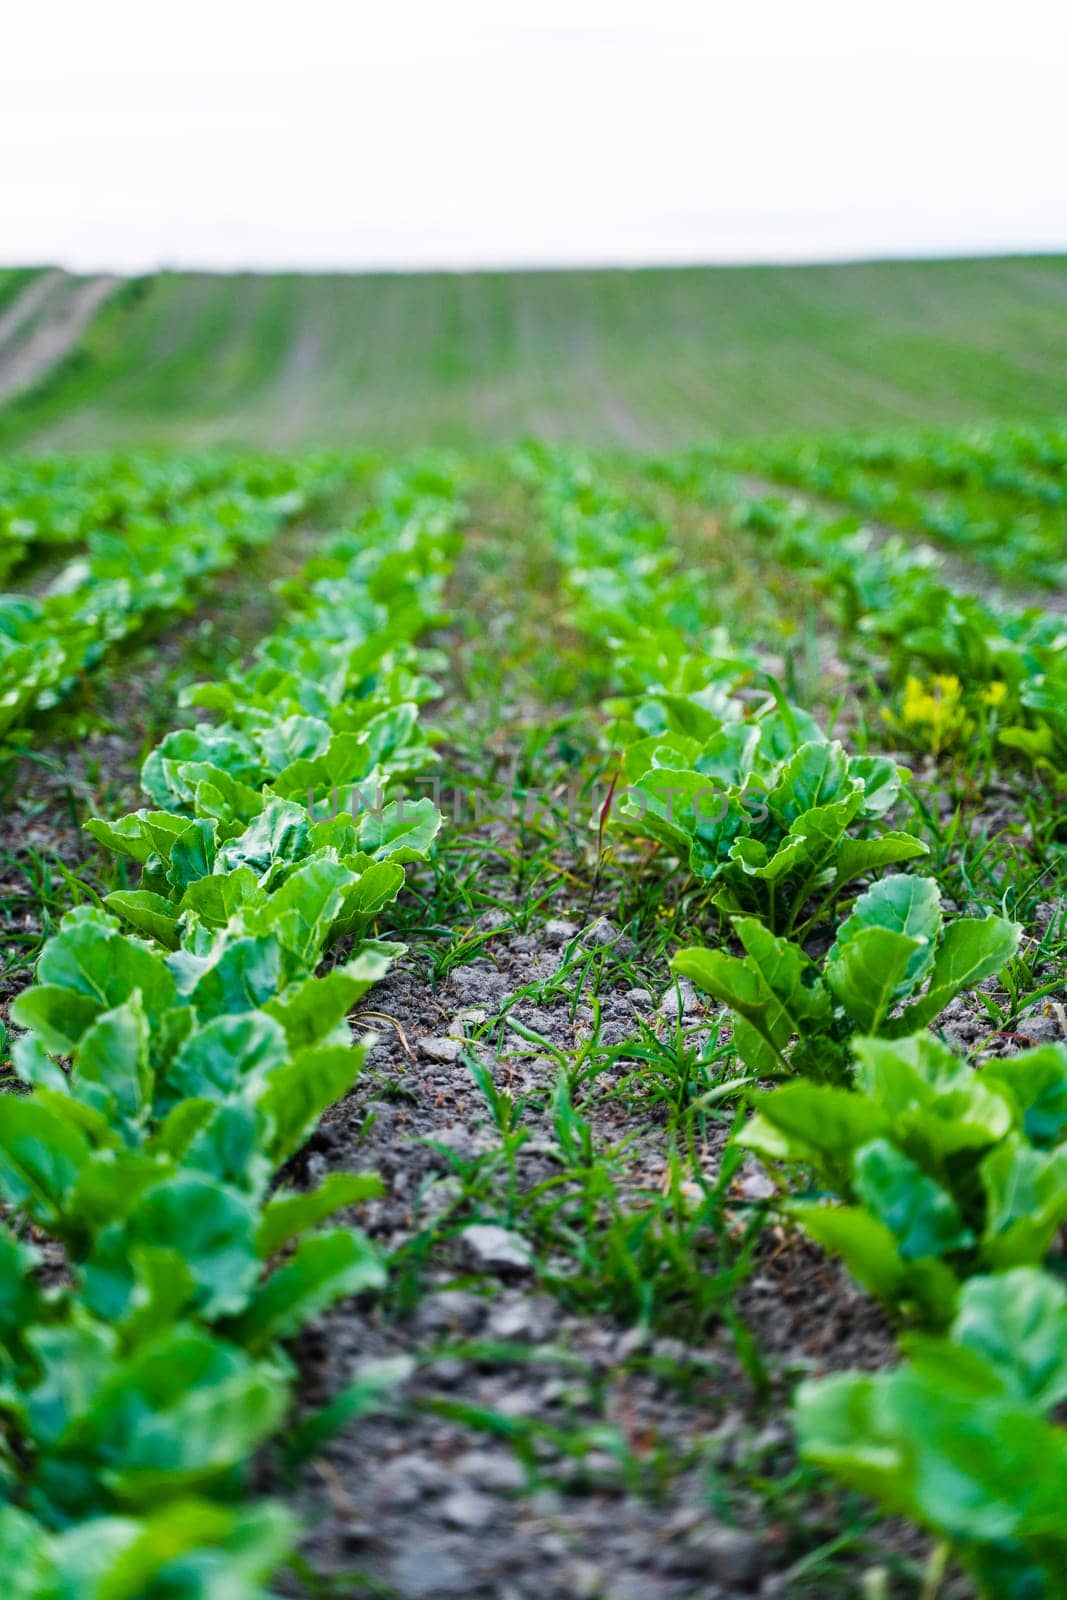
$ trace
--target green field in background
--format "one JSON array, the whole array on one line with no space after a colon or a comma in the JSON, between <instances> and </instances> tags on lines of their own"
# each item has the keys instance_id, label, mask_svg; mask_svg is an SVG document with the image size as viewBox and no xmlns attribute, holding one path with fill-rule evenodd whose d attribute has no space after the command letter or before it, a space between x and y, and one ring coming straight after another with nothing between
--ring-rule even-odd
<instances>
[{"instance_id":1,"label":"green field in background","mask_svg":"<svg viewBox=\"0 0 1067 1600\"><path fill-rule=\"evenodd\" d=\"M716 435L750 437L795 431L879 428L905 423L952 425L978 418L1034 419L1067 413L1067 257L831 266L405 276L161 275L128 284L97 316L81 342L44 384L0 415L0 446L61 448L158 444L259 446L489 444L531 435L645 450L700 442Z\"/></svg>"}]
</instances>

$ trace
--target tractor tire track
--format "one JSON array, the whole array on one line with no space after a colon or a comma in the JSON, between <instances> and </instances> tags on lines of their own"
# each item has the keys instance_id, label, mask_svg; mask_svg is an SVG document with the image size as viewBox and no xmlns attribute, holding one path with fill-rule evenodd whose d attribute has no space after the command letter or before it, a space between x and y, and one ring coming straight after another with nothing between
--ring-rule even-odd
<instances>
[{"instance_id":1,"label":"tractor tire track","mask_svg":"<svg viewBox=\"0 0 1067 1600\"><path fill-rule=\"evenodd\" d=\"M34 281L0 319L0 405L37 384L48 375L73 348L97 313L122 282L116 275L102 275L86 279L72 279L65 283L63 295L55 296L60 274L49 273ZM41 310L47 313L35 326L34 319ZM54 297L59 301L52 310L50 305ZM29 326L23 338L18 334Z\"/></svg>"}]
</instances>

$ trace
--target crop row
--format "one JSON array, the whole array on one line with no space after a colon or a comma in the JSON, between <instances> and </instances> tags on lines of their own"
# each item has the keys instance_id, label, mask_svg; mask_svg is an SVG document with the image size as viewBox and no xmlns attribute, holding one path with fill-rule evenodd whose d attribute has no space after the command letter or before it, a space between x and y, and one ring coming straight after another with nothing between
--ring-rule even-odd
<instances>
[{"instance_id":1,"label":"crop row","mask_svg":"<svg viewBox=\"0 0 1067 1600\"><path fill-rule=\"evenodd\" d=\"M936 560L895 537L878 543L850 519L837 519L785 500L750 498L732 479L691 459L657 464L654 472L678 493L713 506L759 541L769 560L799 575L810 589L830 597L839 629L882 657L892 688L914 702L913 716L928 715L934 728L951 715L965 732L979 731L1031 767L1056 789L1067 785L1067 620L1054 613L1014 608L957 591L939 577Z\"/></svg>"},{"instance_id":2,"label":"crop row","mask_svg":"<svg viewBox=\"0 0 1067 1600\"><path fill-rule=\"evenodd\" d=\"M777 1180L783 1214L844 1260L856 1278L910 1329L900 1339L905 1361L896 1371L803 1384L795 1405L801 1450L850 1483L936 1532L990 1597L1062 1596L1067 1560L1060 1496L1067 1473L1067 1432L1050 1415L1067 1393L1067 1291L1044 1266L1067 1217L1067 1050L1049 1046L977 1068L925 1031L955 995L997 972L1015 953L1020 929L1002 917L945 917L937 882L918 873L879 875L839 919L851 885L927 853L921 839L883 826L907 776L884 757L851 757L750 662L701 654L701 579L680 569L663 528L634 513L572 458L541 461L541 498L547 539L563 564L573 623L593 646L610 649L632 693L614 705L604 744L622 752L613 826L654 842L702 882L743 955L695 945L676 954L673 969L733 1012L739 1088L755 1110L736 1142L761 1157Z\"/></svg>"},{"instance_id":3,"label":"crop row","mask_svg":"<svg viewBox=\"0 0 1067 1600\"><path fill-rule=\"evenodd\" d=\"M81 551L94 533L122 534L127 527L169 521L191 501L235 487L261 500L283 492L292 471L271 460L235 460L213 455L107 455L12 458L0 464L0 581L4 580L30 556Z\"/></svg>"},{"instance_id":4,"label":"crop row","mask_svg":"<svg viewBox=\"0 0 1067 1600\"><path fill-rule=\"evenodd\" d=\"M1013 497L1019 509L1029 505L1039 509L1064 505L1067 495L1062 480L1067 461L1067 433L1061 425L1001 425L950 431L919 431L853 435L767 446L768 458L784 461L787 455L805 454L809 460L820 459L891 477L908 487L978 491Z\"/></svg>"},{"instance_id":5,"label":"crop row","mask_svg":"<svg viewBox=\"0 0 1067 1600\"><path fill-rule=\"evenodd\" d=\"M93 475L86 470L80 483L74 520L84 537L85 553L67 564L42 598L20 595L0 596L0 735L11 732L57 704L84 673L92 670L114 645L155 619L182 610L207 577L234 564L243 553L268 543L283 524L330 481L319 464L296 465L251 463L221 469L190 466L132 475L129 495L120 476L109 500L85 490ZM173 484L177 500L168 502L168 484ZM41 490L51 506L51 490Z\"/></svg>"},{"instance_id":6,"label":"crop row","mask_svg":"<svg viewBox=\"0 0 1067 1600\"><path fill-rule=\"evenodd\" d=\"M736 458L747 468L851 508L860 514L929 536L990 568L1007 582L1028 581L1059 589L1067 576L1063 550L1063 527L1067 493L1062 480L1067 447L1063 434L1046 431L1033 436L1001 433L981 442L953 435L939 435L936 445L924 436L812 441L753 447Z\"/></svg>"},{"instance_id":7,"label":"crop row","mask_svg":"<svg viewBox=\"0 0 1067 1600\"><path fill-rule=\"evenodd\" d=\"M35 983L14 1003L16 1071L33 1092L0 1097L0 1188L11 1214L1 1234L0 1344L6 1435L0 1562L25 1600L173 1600L177 1595L251 1600L290 1547L295 1529L281 1506L243 1501L253 1454L280 1431L290 1409L293 1371L284 1342L329 1301L380 1285L384 1269L368 1241L353 1227L322 1227L335 1213L378 1191L375 1179L338 1173L310 1192L275 1187L277 1176L327 1107L350 1088L365 1052L346 1018L402 947L365 936L400 891L406 862L422 857L441 820L431 802L376 804L377 788L430 759L417 708L434 691L414 642L438 611L459 508L448 479L414 468L385 482L376 503L285 591L292 610L284 631L260 643L248 670L187 694L204 719L168 735L146 760L142 782L151 805L125 818L90 823L94 836L142 865L140 886L70 913L42 951ZM49 1241L43 1252L22 1237L27 1224ZM341 942L346 952L323 972L323 955Z\"/></svg>"}]
</instances>

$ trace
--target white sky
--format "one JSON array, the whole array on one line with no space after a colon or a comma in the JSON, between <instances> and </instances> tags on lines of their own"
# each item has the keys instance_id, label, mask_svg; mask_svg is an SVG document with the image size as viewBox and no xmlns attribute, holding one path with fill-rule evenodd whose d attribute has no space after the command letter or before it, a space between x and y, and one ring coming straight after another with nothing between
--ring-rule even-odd
<instances>
[{"instance_id":1,"label":"white sky","mask_svg":"<svg viewBox=\"0 0 1067 1600\"><path fill-rule=\"evenodd\" d=\"M333 268L738 260L1067 249L1067 6L1056 0L661 0L637 6L625 0L373 0L185 0L168 6L144 0L6 0L0 22L0 261L136 270L162 265Z\"/></svg>"}]
</instances>

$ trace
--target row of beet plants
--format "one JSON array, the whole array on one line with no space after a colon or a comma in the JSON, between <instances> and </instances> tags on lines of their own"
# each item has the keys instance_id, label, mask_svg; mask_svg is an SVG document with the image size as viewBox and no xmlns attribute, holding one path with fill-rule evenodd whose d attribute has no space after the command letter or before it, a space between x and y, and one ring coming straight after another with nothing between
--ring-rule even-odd
<instances>
[{"instance_id":1,"label":"row of beet plants","mask_svg":"<svg viewBox=\"0 0 1067 1600\"><path fill-rule=\"evenodd\" d=\"M187 610L208 580L274 539L283 525L331 486L338 469L325 462L311 460L301 463L230 462L226 468L173 464L166 471L150 463L132 470L130 492L117 490L111 502L92 494L74 519L79 529L94 511L102 518L84 529L84 549L59 572L43 595L0 594L0 733L10 739L56 705L121 642L151 623ZM63 494L58 487L56 513L62 519ZM174 485L174 499L167 499L167 484Z\"/></svg>"},{"instance_id":2,"label":"row of beet plants","mask_svg":"<svg viewBox=\"0 0 1067 1600\"><path fill-rule=\"evenodd\" d=\"M209 454L169 454L162 456L136 452L129 454L52 455L40 457L12 457L0 462L0 582L32 558L82 553L92 533L119 533L145 519L169 520L186 501L231 486L238 475L248 493L274 492L278 463Z\"/></svg>"},{"instance_id":3,"label":"row of beet plants","mask_svg":"<svg viewBox=\"0 0 1067 1600\"><path fill-rule=\"evenodd\" d=\"M831 517L799 503L747 495L738 483L697 457L657 463L654 472L678 493L711 504L763 544L770 559L798 575L808 587L827 596L841 630L879 658L895 694L917 686L924 675L942 695L950 685L972 727L987 731L1006 762L1021 761L1056 792L1067 788L1067 620L1057 612L1016 608L958 590L941 578L934 553L895 537L877 541L853 519Z\"/></svg>"},{"instance_id":4,"label":"row of beet plants","mask_svg":"<svg viewBox=\"0 0 1067 1600\"><path fill-rule=\"evenodd\" d=\"M739 454L745 467L850 508L863 516L928 536L989 568L1009 583L1023 581L1059 588L1067 575L1062 548L1062 515L1066 497L1061 475L1065 438L1044 437L1048 467L1039 467L1041 434L1034 437L1030 460L1021 450L1019 436L996 435L984 445L949 434L928 436L808 441L751 446Z\"/></svg>"},{"instance_id":5,"label":"row of beet plants","mask_svg":"<svg viewBox=\"0 0 1067 1600\"><path fill-rule=\"evenodd\" d=\"M437 617L460 509L450 480L434 468L414 466L385 481L373 506L285 589L291 610L285 629L261 643L247 671L188 694L202 719L167 736L144 764L145 809L89 826L97 838L141 865L140 885L71 912L43 950L34 984L14 1004L16 1070L30 1092L0 1096L0 1188L9 1214L0 1236L4 1510L0 1514L0 1563L21 1600L171 1600L178 1596L253 1600L290 1550L296 1529L282 1505L247 1498L256 1455L288 1425L295 1377L286 1341L328 1303L381 1285L384 1266L363 1233L330 1219L378 1190L373 1177L339 1172L309 1191L278 1186L279 1175L327 1107L350 1090L366 1050L348 1015L403 948L368 935L401 889L406 862L422 858L441 821L431 802L387 803L378 792L430 759L418 708L435 691L415 641Z\"/></svg>"},{"instance_id":6,"label":"row of beet plants","mask_svg":"<svg viewBox=\"0 0 1067 1600\"><path fill-rule=\"evenodd\" d=\"M883 872L927 854L922 840L884 825L907 777L884 757L852 757L747 660L699 650L713 613L702 608L700 576L680 571L663 528L632 511L572 458L541 463L545 533L564 566L574 624L616 663L621 687L604 742L622 753L613 826L657 842L663 855L706 883L720 919L719 940L677 952L673 970L732 1011L741 1088L754 1111L738 1138L776 1176L781 1212L844 1262L902 1324L903 1365L891 1372L806 1383L797 1396L797 1436L806 1455L939 1536L935 1566L953 1552L990 1597L1062 1595L1067 1549L1058 1497L1067 1469L1067 1435L1050 1414L1067 1393L1067 1301L1053 1256L1067 1215L1067 1050L1050 1046L978 1068L926 1032L952 998L999 971L1016 951L1020 928L1001 917L946 916L937 882L919 872Z\"/></svg>"}]
</instances>

